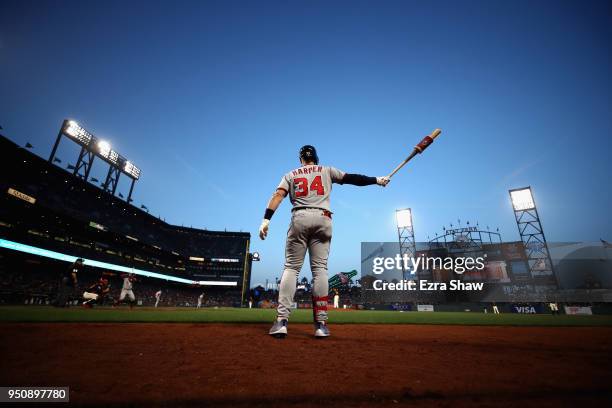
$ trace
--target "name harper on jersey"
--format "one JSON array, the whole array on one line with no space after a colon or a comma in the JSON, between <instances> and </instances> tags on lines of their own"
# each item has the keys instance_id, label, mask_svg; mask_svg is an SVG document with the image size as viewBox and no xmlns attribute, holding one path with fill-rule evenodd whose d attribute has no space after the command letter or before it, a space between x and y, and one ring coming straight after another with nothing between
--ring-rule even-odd
<instances>
[{"instance_id":1,"label":"name harper on jersey","mask_svg":"<svg viewBox=\"0 0 612 408\"><path fill-rule=\"evenodd\" d=\"M313 166L304 166L299 168L292 171L292 175L294 176L307 174L311 174L317 172L322 172L323 168L323 166L315 165L311 165Z\"/></svg>"}]
</instances>

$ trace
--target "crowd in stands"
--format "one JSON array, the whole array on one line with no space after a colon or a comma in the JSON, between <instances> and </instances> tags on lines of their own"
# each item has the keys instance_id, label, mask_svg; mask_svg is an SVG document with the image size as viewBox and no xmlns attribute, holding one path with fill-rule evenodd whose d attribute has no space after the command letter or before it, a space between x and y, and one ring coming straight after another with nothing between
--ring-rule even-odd
<instances>
[{"instance_id":1,"label":"crowd in stands","mask_svg":"<svg viewBox=\"0 0 612 408\"><path fill-rule=\"evenodd\" d=\"M46 261L41 263L21 265L16 268L10 266L17 264L17 260L4 258L0 264L0 304L53 304L59 289L62 270L69 267L69 263L54 261ZM142 276L138 276L133 288L139 306L153 306L156 301L155 293L161 289L162 293L159 306L192 307L196 305L199 296L203 293L203 306L240 306L241 294L239 290L219 287L189 285ZM77 278L78 282L75 288L70 288L69 303L74 304L80 303L84 290L90 285L98 280L103 274L109 278L110 286L110 292L101 304L112 305L114 300L119 298L123 282L121 276L115 272L85 267Z\"/></svg>"}]
</instances>

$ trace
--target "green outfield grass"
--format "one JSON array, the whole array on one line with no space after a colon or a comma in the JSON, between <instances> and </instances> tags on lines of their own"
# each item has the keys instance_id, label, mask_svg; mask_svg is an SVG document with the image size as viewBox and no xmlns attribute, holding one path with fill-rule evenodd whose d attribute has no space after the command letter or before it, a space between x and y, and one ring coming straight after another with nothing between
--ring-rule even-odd
<instances>
[{"instance_id":1,"label":"green outfield grass","mask_svg":"<svg viewBox=\"0 0 612 408\"><path fill-rule=\"evenodd\" d=\"M178 323L268 323L274 320L276 310L266 309L208 308L199 309L191 308L136 308L131 311L126 307L85 309L78 307L63 309L41 306L0 306L0 322L136 322L159 323L169 322ZM386 311L330 311L329 318L335 324L431 324L454 325L500 325L523 326L612 326L612 316L606 315L580 316L567 316L504 314L500 315L462 312L408 312ZM296 310L291 317L291 323L312 323L312 312L308 310Z\"/></svg>"}]
</instances>

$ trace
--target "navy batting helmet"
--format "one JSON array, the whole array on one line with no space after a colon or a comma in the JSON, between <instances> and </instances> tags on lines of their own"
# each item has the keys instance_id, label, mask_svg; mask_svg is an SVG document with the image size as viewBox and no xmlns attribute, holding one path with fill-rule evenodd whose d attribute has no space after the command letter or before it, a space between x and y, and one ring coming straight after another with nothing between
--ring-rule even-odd
<instances>
[{"instance_id":1,"label":"navy batting helmet","mask_svg":"<svg viewBox=\"0 0 612 408\"><path fill-rule=\"evenodd\" d=\"M311 145L304 145L300 150L299 154L299 158L305 161L306 162L314 162L314 164L318 164L319 160L315 147Z\"/></svg>"}]
</instances>

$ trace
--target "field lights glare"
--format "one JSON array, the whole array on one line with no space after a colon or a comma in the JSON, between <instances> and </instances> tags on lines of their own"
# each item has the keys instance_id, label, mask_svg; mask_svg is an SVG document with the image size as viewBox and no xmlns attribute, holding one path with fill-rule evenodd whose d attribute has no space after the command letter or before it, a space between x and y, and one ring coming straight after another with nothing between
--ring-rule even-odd
<instances>
[{"instance_id":1,"label":"field lights glare","mask_svg":"<svg viewBox=\"0 0 612 408\"><path fill-rule=\"evenodd\" d=\"M530 187L525 188L517 190L511 190L510 192L512 204L515 211L529 210L535 208L535 205Z\"/></svg>"},{"instance_id":2,"label":"field lights glare","mask_svg":"<svg viewBox=\"0 0 612 408\"><path fill-rule=\"evenodd\" d=\"M396 219L398 228L402 228L411 227L412 225L412 219L411 210L412 209L408 208L406 209L396 210Z\"/></svg>"},{"instance_id":3,"label":"field lights glare","mask_svg":"<svg viewBox=\"0 0 612 408\"><path fill-rule=\"evenodd\" d=\"M126 161L124 165L124 169L123 169L125 173L131 176L135 179L139 179L141 170L129 161Z\"/></svg>"},{"instance_id":4,"label":"field lights glare","mask_svg":"<svg viewBox=\"0 0 612 408\"><path fill-rule=\"evenodd\" d=\"M99 150L99 152L103 157L107 158L109 155L111 150L111 146L107 141L101 140L100 140L97 145Z\"/></svg>"},{"instance_id":5,"label":"field lights glare","mask_svg":"<svg viewBox=\"0 0 612 408\"><path fill-rule=\"evenodd\" d=\"M92 139L92 135L79 125L77 122L71 120L67 122L67 125L64 131L67 135L79 143L83 145L89 145Z\"/></svg>"},{"instance_id":6,"label":"field lights glare","mask_svg":"<svg viewBox=\"0 0 612 408\"><path fill-rule=\"evenodd\" d=\"M89 158L85 156L85 152L98 156L111 165L109 172L109 177L113 174L110 171L114 171L113 179L116 183L121 171L135 181L141 177L141 170L116 151L111 148L111 144L107 141L99 139L83 128L80 124L73 120L66 120L63 123L55 145L52 152L52 156L49 161L59 162L59 159L54 158L57 146L62 135L66 136L83 147L76 166L67 167L72 170L76 169L84 169L85 174L88 174L93 156ZM130 196L128 196L127 202L132 201ZM133 183L130 191L130 195L133 188Z\"/></svg>"}]
</instances>

